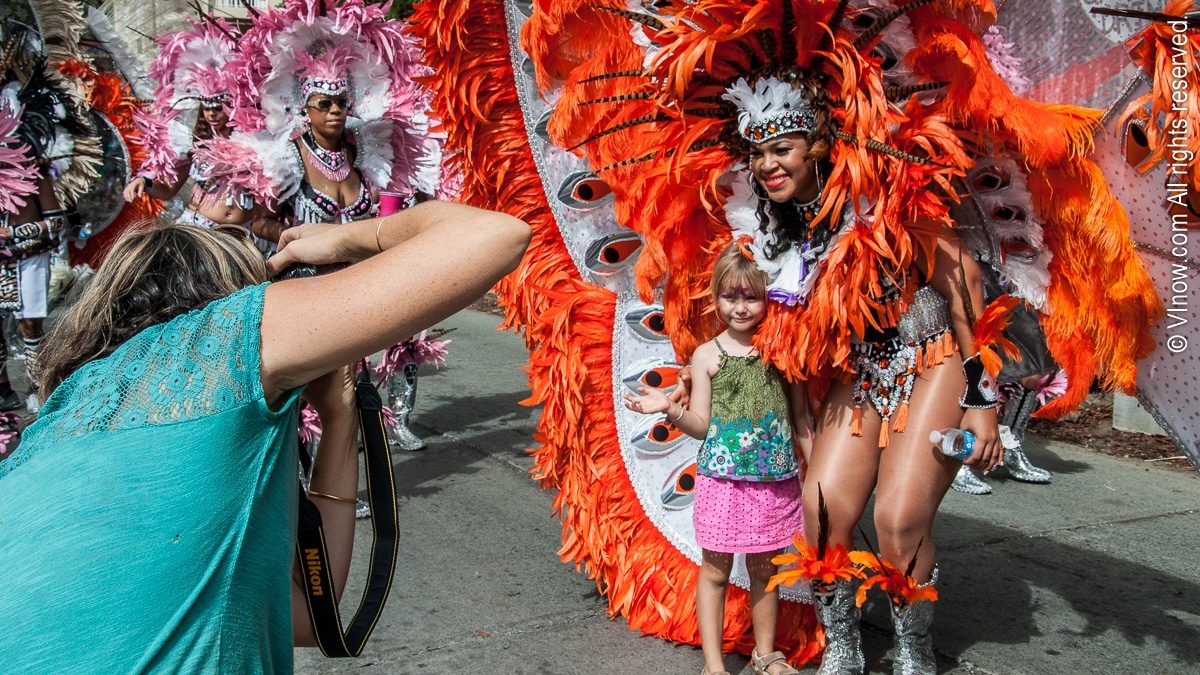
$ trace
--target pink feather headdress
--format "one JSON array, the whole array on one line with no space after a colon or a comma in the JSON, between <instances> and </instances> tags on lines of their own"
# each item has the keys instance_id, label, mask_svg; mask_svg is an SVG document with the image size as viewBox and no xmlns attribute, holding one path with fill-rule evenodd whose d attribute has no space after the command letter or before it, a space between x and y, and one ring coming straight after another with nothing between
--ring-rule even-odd
<instances>
[{"instance_id":1,"label":"pink feather headdress","mask_svg":"<svg viewBox=\"0 0 1200 675\"><path fill-rule=\"evenodd\" d=\"M302 52L296 56L297 73L301 78L301 89L299 100L306 102L313 94L323 94L331 96L350 93L350 68L354 55L349 45L334 45L330 46L319 44L310 52Z\"/></svg>"},{"instance_id":2,"label":"pink feather headdress","mask_svg":"<svg viewBox=\"0 0 1200 675\"><path fill-rule=\"evenodd\" d=\"M151 107L135 115L134 122L147 152L141 173L168 182L173 182L177 176L176 166L192 148L194 127L200 108L220 106L231 112L233 85L230 63L235 57L236 46L229 36L236 34L236 27L220 19L213 18L202 22L193 21L191 29L172 32L155 38L161 52L149 68L150 77L159 80Z\"/></svg>"}]
</instances>

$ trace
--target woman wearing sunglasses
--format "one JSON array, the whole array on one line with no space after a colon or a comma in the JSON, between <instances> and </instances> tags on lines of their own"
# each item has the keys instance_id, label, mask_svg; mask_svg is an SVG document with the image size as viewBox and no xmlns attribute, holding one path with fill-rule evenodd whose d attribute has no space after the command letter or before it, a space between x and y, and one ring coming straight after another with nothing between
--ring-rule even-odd
<instances>
[{"instance_id":1,"label":"woman wearing sunglasses","mask_svg":"<svg viewBox=\"0 0 1200 675\"><path fill-rule=\"evenodd\" d=\"M301 87L307 129L294 142L294 154L300 161L299 183L291 200L275 208L263 205L256 209L253 226L255 235L271 243L278 242L284 228L303 223L321 223L342 224L370 217L378 200L379 187L371 184L356 164L359 154L351 133L347 133L347 121L352 109L348 73L332 78L308 77Z\"/></svg>"}]
</instances>

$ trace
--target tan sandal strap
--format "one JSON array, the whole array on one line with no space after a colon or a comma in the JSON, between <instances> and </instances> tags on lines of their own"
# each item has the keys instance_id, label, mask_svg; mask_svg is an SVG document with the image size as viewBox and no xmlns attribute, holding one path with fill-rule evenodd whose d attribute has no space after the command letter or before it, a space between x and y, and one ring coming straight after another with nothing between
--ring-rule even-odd
<instances>
[{"instance_id":1,"label":"tan sandal strap","mask_svg":"<svg viewBox=\"0 0 1200 675\"><path fill-rule=\"evenodd\" d=\"M755 666L763 672L767 672L770 667L777 664L785 666L786 670L777 675L798 675L799 671L795 670L788 662L784 654L779 651L775 651L759 657L755 661Z\"/></svg>"}]
</instances>

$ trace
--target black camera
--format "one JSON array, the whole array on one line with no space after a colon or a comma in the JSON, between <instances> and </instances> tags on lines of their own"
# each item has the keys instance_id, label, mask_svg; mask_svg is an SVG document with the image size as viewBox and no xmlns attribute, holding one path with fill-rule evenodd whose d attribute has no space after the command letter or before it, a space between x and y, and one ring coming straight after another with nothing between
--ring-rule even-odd
<instances>
[{"instance_id":1,"label":"black camera","mask_svg":"<svg viewBox=\"0 0 1200 675\"><path fill-rule=\"evenodd\" d=\"M301 263L296 263L289 266L277 275L275 279L279 281L303 278L310 278L334 272L347 267L348 263L339 263L324 265L316 265Z\"/></svg>"}]
</instances>

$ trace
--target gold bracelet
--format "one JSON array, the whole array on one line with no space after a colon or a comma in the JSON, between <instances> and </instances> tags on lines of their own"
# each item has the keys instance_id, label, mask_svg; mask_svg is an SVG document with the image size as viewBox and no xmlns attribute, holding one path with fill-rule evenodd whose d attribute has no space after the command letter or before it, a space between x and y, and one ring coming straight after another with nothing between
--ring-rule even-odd
<instances>
[{"instance_id":1,"label":"gold bracelet","mask_svg":"<svg viewBox=\"0 0 1200 675\"><path fill-rule=\"evenodd\" d=\"M313 490L308 490L308 496L322 497L351 504L357 504L357 498L348 498L325 493L320 492Z\"/></svg>"},{"instance_id":2,"label":"gold bracelet","mask_svg":"<svg viewBox=\"0 0 1200 675\"><path fill-rule=\"evenodd\" d=\"M380 239L380 232L383 225L386 219L386 217L381 218L376 231L375 235L378 252L381 253L383 252Z\"/></svg>"}]
</instances>

